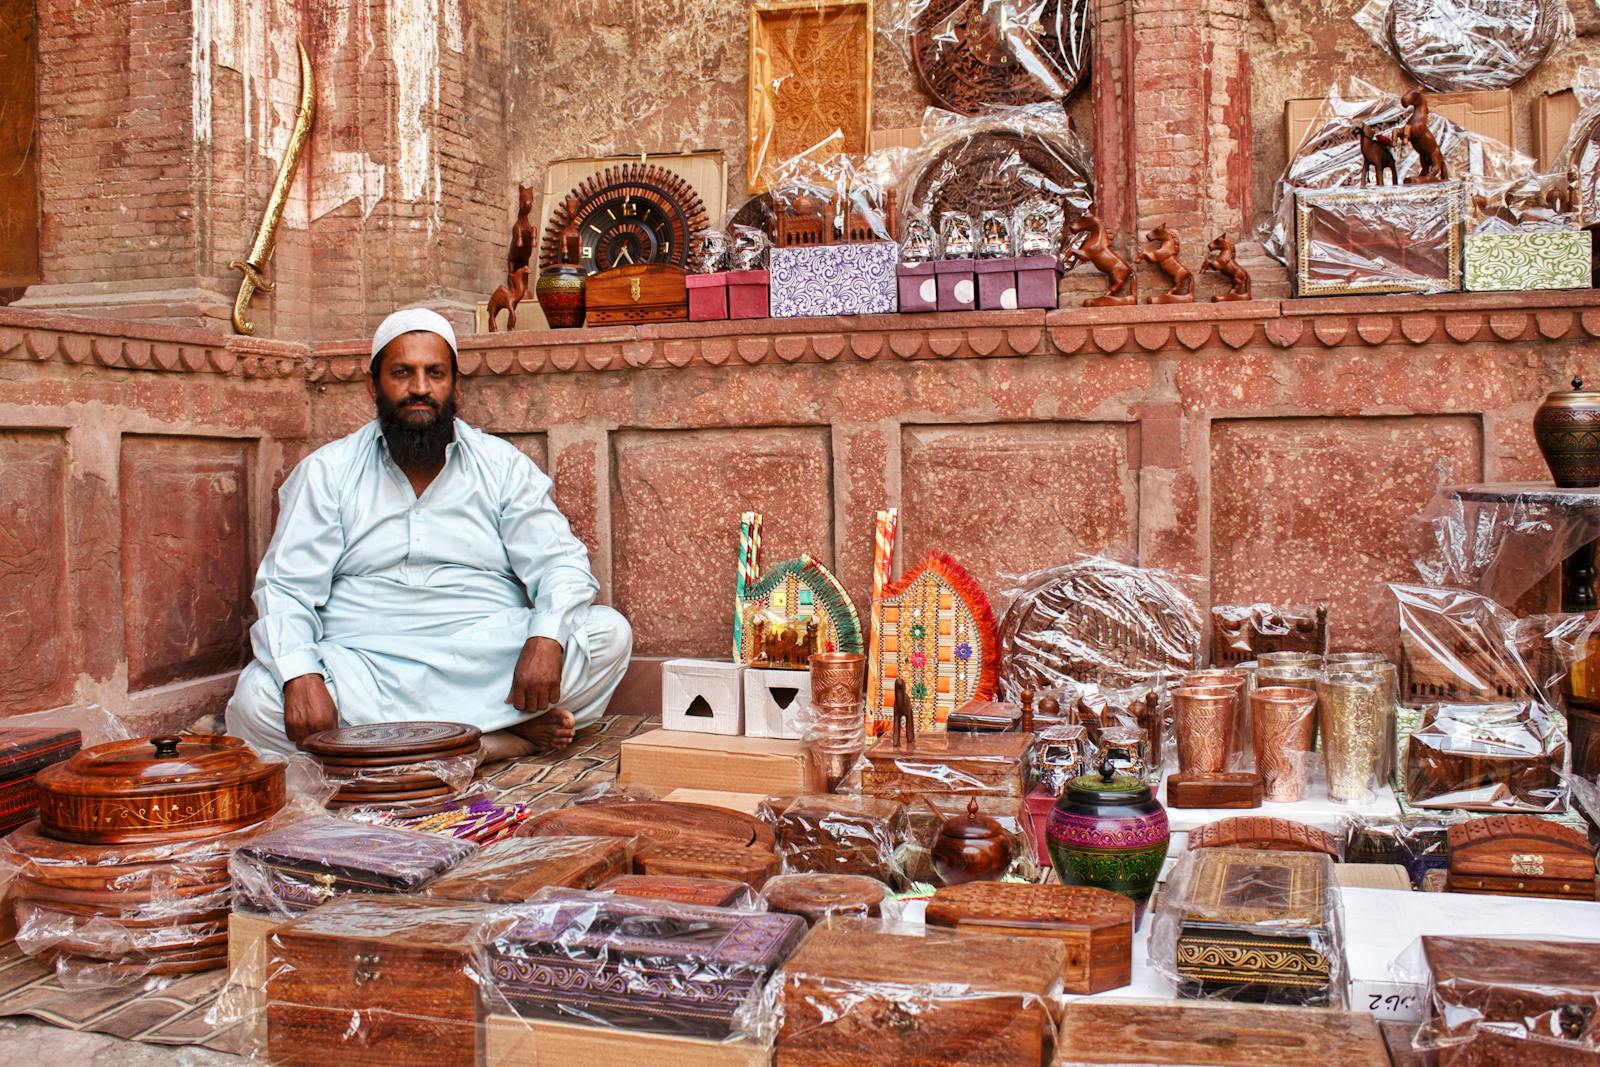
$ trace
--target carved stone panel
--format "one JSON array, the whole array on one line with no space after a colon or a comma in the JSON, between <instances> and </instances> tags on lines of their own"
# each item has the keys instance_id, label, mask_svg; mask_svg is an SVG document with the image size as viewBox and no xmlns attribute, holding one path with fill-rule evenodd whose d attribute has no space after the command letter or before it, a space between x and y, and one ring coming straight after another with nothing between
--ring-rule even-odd
<instances>
[{"instance_id":1,"label":"carved stone panel","mask_svg":"<svg viewBox=\"0 0 1600 1067\"><path fill-rule=\"evenodd\" d=\"M58 704L67 698L70 618L66 575L67 447L65 435L53 432L0 432L0 715L38 710Z\"/></svg>"}]
</instances>

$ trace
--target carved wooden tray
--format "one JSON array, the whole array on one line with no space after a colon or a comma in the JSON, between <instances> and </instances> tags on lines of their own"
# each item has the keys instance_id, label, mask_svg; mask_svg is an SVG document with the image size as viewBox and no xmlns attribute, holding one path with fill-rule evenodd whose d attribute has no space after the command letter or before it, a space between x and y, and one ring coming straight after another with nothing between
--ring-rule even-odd
<instances>
[{"instance_id":1,"label":"carved wooden tray","mask_svg":"<svg viewBox=\"0 0 1600 1067\"><path fill-rule=\"evenodd\" d=\"M826 155L864 155L871 127L874 30L874 0L759 0L750 7L749 39L748 184L750 192L761 192L772 186L780 163L814 148L838 130L843 136L827 146Z\"/></svg>"},{"instance_id":2,"label":"carved wooden tray","mask_svg":"<svg viewBox=\"0 0 1600 1067\"><path fill-rule=\"evenodd\" d=\"M371 759L384 758L390 762L411 761L434 758L436 753L453 753L457 750L473 748L481 738L481 731L473 726L447 722L415 721L407 722L367 724L324 731L308 736L301 745L304 750L314 756L340 758Z\"/></svg>"},{"instance_id":3,"label":"carved wooden tray","mask_svg":"<svg viewBox=\"0 0 1600 1067\"><path fill-rule=\"evenodd\" d=\"M935 226L946 211L969 212L975 218L984 211L1013 212L1024 203L1036 199L1058 202L1063 206L1065 227L1093 205L1090 165L1063 141L1013 129L987 129L955 137L940 146L918 174L905 210L926 212Z\"/></svg>"},{"instance_id":4,"label":"carved wooden tray","mask_svg":"<svg viewBox=\"0 0 1600 1067\"><path fill-rule=\"evenodd\" d=\"M1560 38L1563 5L1555 0L1391 0L1385 29L1392 52L1403 68L1427 89L1437 92L1461 92L1507 88L1522 79L1543 61Z\"/></svg>"},{"instance_id":5,"label":"carved wooden tray","mask_svg":"<svg viewBox=\"0 0 1600 1067\"><path fill-rule=\"evenodd\" d=\"M774 848L775 838L772 830L755 818L743 813L708 805L660 801L639 801L622 803L581 805L555 811L530 820L518 831L518 837L551 835L637 837L641 848L648 844L708 843L727 842L737 847L756 845L769 851Z\"/></svg>"},{"instance_id":6,"label":"carved wooden tray","mask_svg":"<svg viewBox=\"0 0 1600 1067\"><path fill-rule=\"evenodd\" d=\"M912 31L910 46L912 65L922 89L944 109L972 116L994 105L1018 106L1064 99L1081 84L1089 64L1089 0L956 0L928 0Z\"/></svg>"}]
</instances>

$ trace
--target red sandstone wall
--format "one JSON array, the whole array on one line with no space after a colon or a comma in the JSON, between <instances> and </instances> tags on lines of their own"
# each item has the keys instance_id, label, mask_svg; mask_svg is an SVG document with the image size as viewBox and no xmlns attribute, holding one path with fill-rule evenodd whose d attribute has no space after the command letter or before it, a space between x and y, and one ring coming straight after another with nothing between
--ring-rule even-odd
<instances>
[{"instance_id":1,"label":"red sandstone wall","mask_svg":"<svg viewBox=\"0 0 1600 1067\"><path fill-rule=\"evenodd\" d=\"M219 710L245 657L249 586L270 531L271 493L283 471L285 444L306 436L305 350L279 343L227 340L195 330L48 317L0 309L0 717L72 703L98 703L125 717L135 728L166 729L189 724L202 712Z\"/></svg>"}]
</instances>

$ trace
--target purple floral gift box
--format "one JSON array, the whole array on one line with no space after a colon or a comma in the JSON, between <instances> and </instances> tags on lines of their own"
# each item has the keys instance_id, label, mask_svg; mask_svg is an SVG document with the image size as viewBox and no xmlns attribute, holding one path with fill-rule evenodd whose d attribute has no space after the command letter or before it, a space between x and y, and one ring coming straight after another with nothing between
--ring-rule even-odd
<instances>
[{"instance_id":1,"label":"purple floral gift box","mask_svg":"<svg viewBox=\"0 0 1600 1067\"><path fill-rule=\"evenodd\" d=\"M773 248L770 254L771 289L770 300L772 317L830 316L891 313L897 311L896 245L889 242Z\"/></svg>"}]
</instances>

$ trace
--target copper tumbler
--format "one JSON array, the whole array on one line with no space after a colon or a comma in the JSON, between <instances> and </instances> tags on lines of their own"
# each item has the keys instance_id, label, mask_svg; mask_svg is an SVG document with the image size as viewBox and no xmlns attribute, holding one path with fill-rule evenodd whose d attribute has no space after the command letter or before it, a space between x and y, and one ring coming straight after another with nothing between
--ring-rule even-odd
<instances>
[{"instance_id":1,"label":"copper tumbler","mask_svg":"<svg viewBox=\"0 0 1600 1067\"><path fill-rule=\"evenodd\" d=\"M1252 737L1257 771L1263 779L1263 799L1275 802L1292 802L1301 799L1309 774L1315 732L1317 697L1315 691L1294 687L1273 686L1255 690L1251 695Z\"/></svg>"},{"instance_id":2,"label":"copper tumbler","mask_svg":"<svg viewBox=\"0 0 1600 1067\"><path fill-rule=\"evenodd\" d=\"M1225 772L1233 741L1238 689L1231 687L1208 687L1204 688L1178 688L1173 694L1176 722L1178 764L1180 772L1187 774Z\"/></svg>"},{"instance_id":3,"label":"copper tumbler","mask_svg":"<svg viewBox=\"0 0 1600 1067\"><path fill-rule=\"evenodd\" d=\"M1237 764L1228 766L1224 770L1244 770L1243 753L1247 749L1250 730L1248 694L1251 688L1248 674L1233 667L1225 668L1214 668L1192 672L1181 678L1180 687L1187 688L1220 687L1233 689L1236 695L1233 734L1234 742L1239 751L1233 754L1238 757Z\"/></svg>"},{"instance_id":4,"label":"copper tumbler","mask_svg":"<svg viewBox=\"0 0 1600 1067\"><path fill-rule=\"evenodd\" d=\"M1293 667L1320 670L1323 666L1324 655L1318 653L1295 651L1278 651L1274 652L1263 652L1257 655L1257 662L1261 668L1278 667Z\"/></svg>"},{"instance_id":5,"label":"copper tumbler","mask_svg":"<svg viewBox=\"0 0 1600 1067\"><path fill-rule=\"evenodd\" d=\"M812 700L814 704L838 706L859 704L865 686L866 668L866 656L858 653L829 652L811 654L809 661Z\"/></svg>"}]
</instances>

